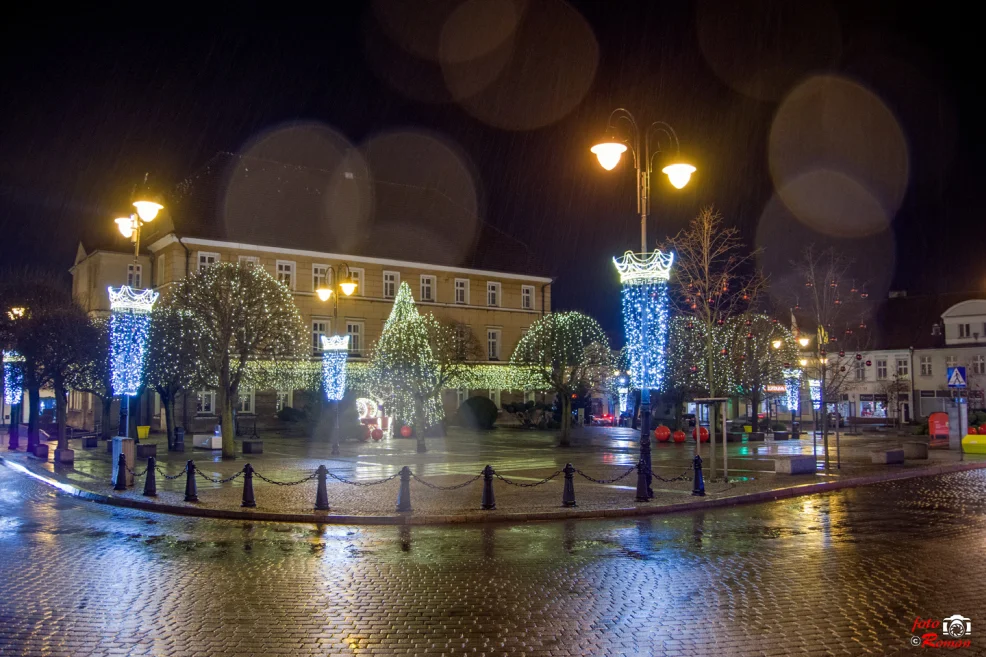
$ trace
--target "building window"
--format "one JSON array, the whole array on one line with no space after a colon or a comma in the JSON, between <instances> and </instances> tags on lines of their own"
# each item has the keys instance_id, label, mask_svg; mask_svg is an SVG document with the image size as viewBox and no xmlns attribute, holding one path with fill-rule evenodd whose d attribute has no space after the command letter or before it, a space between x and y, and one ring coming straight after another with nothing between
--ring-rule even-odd
<instances>
[{"instance_id":1,"label":"building window","mask_svg":"<svg viewBox=\"0 0 986 657\"><path fill-rule=\"evenodd\" d=\"M920 375L923 377L929 377L933 375L932 364L932 360L931 356L920 356Z\"/></svg>"},{"instance_id":2,"label":"building window","mask_svg":"<svg viewBox=\"0 0 986 657\"><path fill-rule=\"evenodd\" d=\"M525 391L524 395L524 399L525 403L535 403L535 393L532 391Z\"/></svg>"},{"instance_id":3,"label":"building window","mask_svg":"<svg viewBox=\"0 0 986 657\"><path fill-rule=\"evenodd\" d=\"M295 290L295 262L279 260L276 263L276 274L277 280L285 285L291 290Z\"/></svg>"},{"instance_id":4,"label":"building window","mask_svg":"<svg viewBox=\"0 0 986 657\"><path fill-rule=\"evenodd\" d=\"M142 286L142 265L132 263L128 265L127 285L134 289L140 289Z\"/></svg>"},{"instance_id":5,"label":"building window","mask_svg":"<svg viewBox=\"0 0 986 657\"><path fill-rule=\"evenodd\" d=\"M464 388L460 388L456 390L456 394L457 408L461 406L462 404L468 397L469 390Z\"/></svg>"},{"instance_id":6,"label":"building window","mask_svg":"<svg viewBox=\"0 0 986 657\"><path fill-rule=\"evenodd\" d=\"M490 307L495 307L499 306L500 296L500 283L496 282L487 282L487 305Z\"/></svg>"},{"instance_id":7,"label":"building window","mask_svg":"<svg viewBox=\"0 0 986 657\"><path fill-rule=\"evenodd\" d=\"M980 354L975 357L972 364L973 374L980 375L986 373L986 357Z\"/></svg>"},{"instance_id":8,"label":"building window","mask_svg":"<svg viewBox=\"0 0 986 657\"><path fill-rule=\"evenodd\" d=\"M238 399L237 412L243 414L254 414L254 388L246 388L238 390Z\"/></svg>"},{"instance_id":9,"label":"building window","mask_svg":"<svg viewBox=\"0 0 986 657\"><path fill-rule=\"evenodd\" d=\"M328 288L331 286L330 273L330 269L328 265L320 264L314 264L312 268L312 290L315 291L323 287Z\"/></svg>"},{"instance_id":10,"label":"building window","mask_svg":"<svg viewBox=\"0 0 986 657\"><path fill-rule=\"evenodd\" d=\"M468 279L456 279L455 280L455 304L469 304L469 283Z\"/></svg>"},{"instance_id":11,"label":"building window","mask_svg":"<svg viewBox=\"0 0 986 657\"><path fill-rule=\"evenodd\" d=\"M200 272L204 271L216 263L220 262L220 256L218 253L204 252L198 252L198 271Z\"/></svg>"},{"instance_id":12,"label":"building window","mask_svg":"<svg viewBox=\"0 0 986 657\"><path fill-rule=\"evenodd\" d=\"M285 408L293 407L293 391L287 390L276 390L275 409L278 413Z\"/></svg>"},{"instance_id":13,"label":"building window","mask_svg":"<svg viewBox=\"0 0 986 657\"><path fill-rule=\"evenodd\" d=\"M971 332L970 327L970 323L958 324L959 333L958 338L967 338L971 337Z\"/></svg>"},{"instance_id":14,"label":"building window","mask_svg":"<svg viewBox=\"0 0 986 657\"><path fill-rule=\"evenodd\" d=\"M347 321L346 330L349 337L349 354L356 356L361 356L364 331L364 323L361 321Z\"/></svg>"},{"instance_id":15,"label":"building window","mask_svg":"<svg viewBox=\"0 0 986 657\"><path fill-rule=\"evenodd\" d=\"M216 392L213 390L200 390L197 395L197 400L196 413L200 415L211 415L215 414L215 406Z\"/></svg>"},{"instance_id":16,"label":"building window","mask_svg":"<svg viewBox=\"0 0 986 657\"><path fill-rule=\"evenodd\" d=\"M493 402L498 409L501 405L501 390L489 390L489 397Z\"/></svg>"},{"instance_id":17,"label":"building window","mask_svg":"<svg viewBox=\"0 0 986 657\"><path fill-rule=\"evenodd\" d=\"M501 333L501 329L487 329L488 360L499 360L500 356Z\"/></svg>"},{"instance_id":18,"label":"building window","mask_svg":"<svg viewBox=\"0 0 986 657\"><path fill-rule=\"evenodd\" d=\"M247 267L255 267L259 266L259 257L255 256L241 255L238 258L238 263Z\"/></svg>"},{"instance_id":19,"label":"building window","mask_svg":"<svg viewBox=\"0 0 986 657\"><path fill-rule=\"evenodd\" d=\"M165 278L165 255L162 254L157 257L154 274L155 276L155 282L157 286L161 286L164 282Z\"/></svg>"},{"instance_id":20,"label":"building window","mask_svg":"<svg viewBox=\"0 0 986 657\"><path fill-rule=\"evenodd\" d=\"M860 360L855 362L855 381L865 381L866 366L864 361Z\"/></svg>"},{"instance_id":21,"label":"building window","mask_svg":"<svg viewBox=\"0 0 986 657\"><path fill-rule=\"evenodd\" d=\"M946 368L953 368L957 366L957 356L953 355L947 355L946 358Z\"/></svg>"},{"instance_id":22,"label":"building window","mask_svg":"<svg viewBox=\"0 0 986 657\"><path fill-rule=\"evenodd\" d=\"M383 271L383 296L388 299L392 299L396 296L396 292L400 281L400 275L398 272L388 271Z\"/></svg>"},{"instance_id":23,"label":"building window","mask_svg":"<svg viewBox=\"0 0 986 657\"><path fill-rule=\"evenodd\" d=\"M435 276L427 275L422 275L420 278L420 300L431 302L435 301L435 294L436 280Z\"/></svg>"},{"instance_id":24,"label":"building window","mask_svg":"<svg viewBox=\"0 0 986 657\"><path fill-rule=\"evenodd\" d=\"M534 287L525 285L521 289L522 294L521 303L522 310L534 310Z\"/></svg>"},{"instance_id":25,"label":"building window","mask_svg":"<svg viewBox=\"0 0 986 657\"><path fill-rule=\"evenodd\" d=\"M876 363L877 372L876 375L877 380L887 380L888 364L887 360L877 360Z\"/></svg>"},{"instance_id":26,"label":"building window","mask_svg":"<svg viewBox=\"0 0 986 657\"><path fill-rule=\"evenodd\" d=\"M898 358L896 361L896 372L897 376L902 377L909 377L909 363L907 359L902 359Z\"/></svg>"},{"instance_id":27,"label":"building window","mask_svg":"<svg viewBox=\"0 0 986 657\"><path fill-rule=\"evenodd\" d=\"M351 277L357 286L354 294L357 296L366 296L364 285L364 270L361 268L352 268L348 270Z\"/></svg>"},{"instance_id":28,"label":"building window","mask_svg":"<svg viewBox=\"0 0 986 657\"><path fill-rule=\"evenodd\" d=\"M321 338L329 334L329 320L317 319L312 321L312 349L313 355L322 355L322 349Z\"/></svg>"}]
</instances>

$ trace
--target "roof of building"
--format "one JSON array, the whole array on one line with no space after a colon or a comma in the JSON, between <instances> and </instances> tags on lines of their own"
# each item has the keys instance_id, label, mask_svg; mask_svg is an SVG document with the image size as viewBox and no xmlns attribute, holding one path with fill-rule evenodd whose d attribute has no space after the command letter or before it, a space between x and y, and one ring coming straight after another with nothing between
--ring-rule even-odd
<instances>
[{"instance_id":1,"label":"roof of building","mask_svg":"<svg viewBox=\"0 0 986 657\"><path fill-rule=\"evenodd\" d=\"M545 276L527 246L478 218L475 198L459 192L439 178L425 186L372 179L341 167L333 171L245 155L222 152L213 157L201 170L178 185L162 219L148 226L142 239L148 244L173 230L180 236L378 258L411 261L447 266Z\"/></svg>"},{"instance_id":2,"label":"roof of building","mask_svg":"<svg viewBox=\"0 0 986 657\"><path fill-rule=\"evenodd\" d=\"M933 295L901 296L887 299L878 305L875 313L871 335L871 348L876 350L889 349L925 349L945 346L944 328L942 324L942 315L955 304L983 296L976 292L956 292ZM933 333L935 323L941 327L937 334Z\"/></svg>"}]
</instances>

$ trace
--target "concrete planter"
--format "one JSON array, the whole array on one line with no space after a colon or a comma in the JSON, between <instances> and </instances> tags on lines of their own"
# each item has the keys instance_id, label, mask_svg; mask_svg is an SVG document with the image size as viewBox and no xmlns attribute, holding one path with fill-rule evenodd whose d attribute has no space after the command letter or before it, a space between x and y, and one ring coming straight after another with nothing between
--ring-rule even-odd
<instances>
[{"instance_id":1,"label":"concrete planter","mask_svg":"<svg viewBox=\"0 0 986 657\"><path fill-rule=\"evenodd\" d=\"M773 434L773 439L776 441L785 440L789 440L790 436L789 432L785 431L775 431Z\"/></svg>"},{"instance_id":2,"label":"concrete planter","mask_svg":"<svg viewBox=\"0 0 986 657\"><path fill-rule=\"evenodd\" d=\"M747 434L743 433L732 432L727 434L727 442L742 442L746 435Z\"/></svg>"},{"instance_id":3,"label":"concrete planter","mask_svg":"<svg viewBox=\"0 0 986 657\"><path fill-rule=\"evenodd\" d=\"M70 449L60 449L56 448L54 451L54 460L56 463L69 464L74 463L74 451Z\"/></svg>"},{"instance_id":4,"label":"concrete planter","mask_svg":"<svg viewBox=\"0 0 986 657\"><path fill-rule=\"evenodd\" d=\"M34 456L40 459L44 460L48 460L49 450L49 445L42 443L35 446L34 452Z\"/></svg>"},{"instance_id":5,"label":"concrete planter","mask_svg":"<svg viewBox=\"0 0 986 657\"><path fill-rule=\"evenodd\" d=\"M157 456L157 444L137 444L135 447L135 457L138 459L144 459Z\"/></svg>"},{"instance_id":6,"label":"concrete planter","mask_svg":"<svg viewBox=\"0 0 986 657\"><path fill-rule=\"evenodd\" d=\"M914 441L916 442L903 442L904 459L912 459L925 460L929 458L928 451L929 447L927 443Z\"/></svg>"},{"instance_id":7,"label":"concrete planter","mask_svg":"<svg viewBox=\"0 0 986 657\"><path fill-rule=\"evenodd\" d=\"M761 442L765 440L765 432L752 432L748 434L748 440L751 442Z\"/></svg>"},{"instance_id":8,"label":"concrete planter","mask_svg":"<svg viewBox=\"0 0 986 657\"><path fill-rule=\"evenodd\" d=\"M263 454L263 441L259 440L243 440L242 445L242 454Z\"/></svg>"},{"instance_id":9,"label":"concrete planter","mask_svg":"<svg viewBox=\"0 0 986 657\"><path fill-rule=\"evenodd\" d=\"M90 449L98 447L98 436L88 436L81 439L83 449Z\"/></svg>"}]
</instances>

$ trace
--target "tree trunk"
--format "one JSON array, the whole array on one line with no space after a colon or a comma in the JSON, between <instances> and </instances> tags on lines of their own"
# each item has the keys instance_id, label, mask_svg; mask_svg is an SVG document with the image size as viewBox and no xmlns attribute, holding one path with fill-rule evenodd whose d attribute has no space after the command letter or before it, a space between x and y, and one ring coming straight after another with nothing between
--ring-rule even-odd
<instances>
[{"instance_id":1,"label":"tree trunk","mask_svg":"<svg viewBox=\"0 0 986 657\"><path fill-rule=\"evenodd\" d=\"M174 408L174 398L170 391L163 391L159 390L158 393L160 397L165 419L166 428L167 444L170 451L174 446L174 421L175 417Z\"/></svg>"},{"instance_id":2,"label":"tree trunk","mask_svg":"<svg viewBox=\"0 0 986 657\"><path fill-rule=\"evenodd\" d=\"M28 451L32 451L40 442L40 417L41 413L40 406L40 390L37 385L33 384L28 388L29 400L28 441Z\"/></svg>"},{"instance_id":3,"label":"tree trunk","mask_svg":"<svg viewBox=\"0 0 986 657\"><path fill-rule=\"evenodd\" d=\"M66 432L67 416L66 393L64 383L61 375L55 375L53 385L55 394L56 406L57 440L57 450L68 450L68 445Z\"/></svg>"},{"instance_id":4,"label":"tree trunk","mask_svg":"<svg viewBox=\"0 0 986 657\"><path fill-rule=\"evenodd\" d=\"M220 386L219 391L219 403L221 411L222 459L235 459L236 455L234 438L235 434L235 429L233 423L233 397L235 393L224 386Z\"/></svg>"},{"instance_id":5,"label":"tree trunk","mask_svg":"<svg viewBox=\"0 0 986 657\"><path fill-rule=\"evenodd\" d=\"M110 423L111 421L111 409L113 400L112 396L108 395L105 397L101 397L101 434L104 439L109 440L112 436Z\"/></svg>"},{"instance_id":6,"label":"tree trunk","mask_svg":"<svg viewBox=\"0 0 986 657\"><path fill-rule=\"evenodd\" d=\"M414 430L417 443L416 449L418 453L425 453L427 449L425 440L426 420L423 400L418 397L415 397L414 407L415 411L414 426Z\"/></svg>"},{"instance_id":7,"label":"tree trunk","mask_svg":"<svg viewBox=\"0 0 986 657\"><path fill-rule=\"evenodd\" d=\"M754 433L760 431L759 412L758 412L760 401L760 396L757 392L750 395L751 407L752 405L751 420L752 430Z\"/></svg>"},{"instance_id":8,"label":"tree trunk","mask_svg":"<svg viewBox=\"0 0 986 657\"><path fill-rule=\"evenodd\" d=\"M571 407L571 399L569 394L561 394L562 401L561 426L561 432L559 445L566 447L570 445L571 417L572 410Z\"/></svg>"},{"instance_id":9,"label":"tree trunk","mask_svg":"<svg viewBox=\"0 0 986 657\"><path fill-rule=\"evenodd\" d=\"M140 442L137 434L137 427L141 420L140 409L140 398L138 394L132 397L127 397L128 411L128 435L134 439L135 444Z\"/></svg>"}]
</instances>

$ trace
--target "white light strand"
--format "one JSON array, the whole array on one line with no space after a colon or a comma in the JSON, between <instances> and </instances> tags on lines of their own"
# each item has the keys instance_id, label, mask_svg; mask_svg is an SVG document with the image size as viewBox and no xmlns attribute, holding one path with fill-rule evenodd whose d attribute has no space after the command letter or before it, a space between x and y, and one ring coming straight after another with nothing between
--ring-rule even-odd
<instances>
[{"instance_id":1,"label":"white light strand","mask_svg":"<svg viewBox=\"0 0 986 657\"><path fill-rule=\"evenodd\" d=\"M669 280L674 257L673 253L665 253L658 251L640 255L628 251L621 257L612 259L620 275L622 284L635 283L645 284Z\"/></svg>"},{"instance_id":2,"label":"white light strand","mask_svg":"<svg viewBox=\"0 0 986 657\"><path fill-rule=\"evenodd\" d=\"M122 286L118 288L108 287L111 310L115 311L122 310L127 310L146 313L151 311L155 302L159 298L159 293L151 289L140 290L139 293L129 286Z\"/></svg>"}]
</instances>

